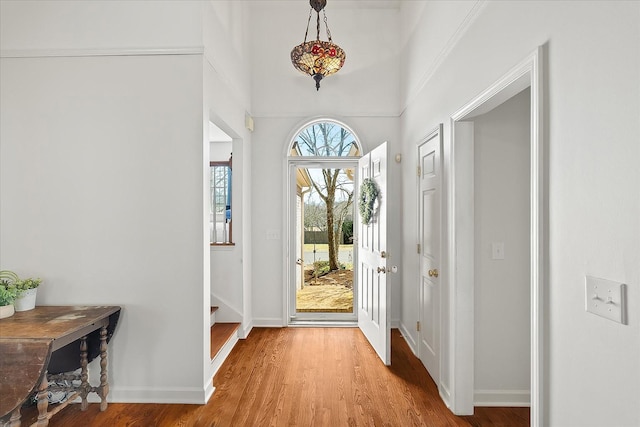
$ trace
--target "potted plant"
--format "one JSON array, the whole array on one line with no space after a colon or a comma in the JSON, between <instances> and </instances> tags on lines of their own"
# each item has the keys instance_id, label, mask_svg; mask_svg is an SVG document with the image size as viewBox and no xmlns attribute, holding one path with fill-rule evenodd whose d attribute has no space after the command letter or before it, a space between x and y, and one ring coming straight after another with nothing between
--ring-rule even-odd
<instances>
[{"instance_id":1,"label":"potted plant","mask_svg":"<svg viewBox=\"0 0 640 427\"><path fill-rule=\"evenodd\" d=\"M12 316L15 313L14 302L20 291L16 287L15 283L18 277L15 273L7 271L0 271L0 319Z\"/></svg>"},{"instance_id":2,"label":"potted plant","mask_svg":"<svg viewBox=\"0 0 640 427\"><path fill-rule=\"evenodd\" d=\"M19 293L14 303L15 311L26 311L35 308L36 299L38 286L42 283L42 279L38 278L29 278L25 279L20 279L15 282L15 285Z\"/></svg>"}]
</instances>

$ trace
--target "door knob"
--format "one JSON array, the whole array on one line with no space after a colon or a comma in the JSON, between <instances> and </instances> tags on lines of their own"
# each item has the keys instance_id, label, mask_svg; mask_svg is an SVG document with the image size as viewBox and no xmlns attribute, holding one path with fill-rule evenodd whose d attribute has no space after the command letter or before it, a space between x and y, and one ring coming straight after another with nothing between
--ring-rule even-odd
<instances>
[{"instance_id":1,"label":"door knob","mask_svg":"<svg viewBox=\"0 0 640 427\"><path fill-rule=\"evenodd\" d=\"M378 267L377 270L378 273L386 273L386 267Z\"/></svg>"},{"instance_id":2,"label":"door knob","mask_svg":"<svg viewBox=\"0 0 640 427\"><path fill-rule=\"evenodd\" d=\"M434 270L428 270L428 273L429 277L436 277L436 279L439 275L439 273L437 269L432 269Z\"/></svg>"}]
</instances>

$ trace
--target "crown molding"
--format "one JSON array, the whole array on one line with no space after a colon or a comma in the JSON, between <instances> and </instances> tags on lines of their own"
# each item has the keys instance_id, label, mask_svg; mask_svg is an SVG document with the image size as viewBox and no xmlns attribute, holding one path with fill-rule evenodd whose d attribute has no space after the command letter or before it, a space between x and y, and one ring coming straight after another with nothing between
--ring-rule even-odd
<instances>
[{"instance_id":1,"label":"crown molding","mask_svg":"<svg viewBox=\"0 0 640 427\"><path fill-rule=\"evenodd\" d=\"M339 115L340 117L359 118L399 118L400 116L397 111L377 112L351 112L347 113L334 111L329 113L320 113L308 112L306 113L298 111L271 113L261 111L255 112L251 114L253 118L266 119L290 119L292 118L305 119L316 115L324 117Z\"/></svg>"},{"instance_id":2,"label":"crown molding","mask_svg":"<svg viewBox=\"0 0 640 427\"><path fill-rule=\"evenodd\" d=\"M478 0L457 29L455 33L450 38L445 46L437 56L430 67L429 66L413 89L407 92L407 97L401 109L400 116L404 113L408 106L412 104L434 75L438 69L451 52L478 17L487 4L487 0Z\"/></svg>"},{"instance_id":3,"label":"crown molding","mask_svg":"<svg viewBox=\"0 0 640 427\"><path fill-rule=\"evenodd\" d=\"M172 55L200 55L204 53L204 46L183 46L170 48L165 47L159 48L112 48L104 49L98 48L76 49L72 48L68 49L6 49L0 50L0 58L37 58L60 57L85 57L108 56L149 56Z\"/></svg>"}]
</instances>

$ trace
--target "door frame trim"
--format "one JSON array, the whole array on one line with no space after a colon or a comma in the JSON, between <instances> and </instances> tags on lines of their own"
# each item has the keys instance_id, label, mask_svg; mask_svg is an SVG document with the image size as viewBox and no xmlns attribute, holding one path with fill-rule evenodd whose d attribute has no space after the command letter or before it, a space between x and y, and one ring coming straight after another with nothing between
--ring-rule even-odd
<instances>
[{"instance_id":1,"label":"door frame trim","mask_svg":"<svg viewBox=\"0 0 640 427\"><path fill-rule=\"evenodd\" d=\"M295 294L292 290L295 277L295 250L293 250L293 240L295 236L296 221L295 214L296 205L295 200L295 187L296 171L297 167L314 168L353 168L357 172L358 157L347 156L343 157L296 157L288 156L286 164L285 193L284 191L286 215L284 239L283 244L285 281L284 279L283 326L291 326L297 323L309 325L311 323L316 322L325 326L333 322L340 324L357 322L357 315L356 304L357 292L354 285L353 289L354 295L354 310L351 316L347 316L346 313L325 313L321 315L304 314L295 320L293 316L295 312ZM354 284L357 279L357 273L354 267ZM358 255L354 249L354 266ZM357 240L357 231L354 227L354 240ZM355 197L353 209L355 210ZM354 184L354 192L357 190Z\"/></svg>"},{"instance_id":2,"label":"door frame trim","mask_svg":"<svg viewBox=\"0 0 640 427\"><path fill-rule=\"evenodd\" d=\"M469 204L468 184L473 180L473 164L468 164L469 149L473 154L473 147L464 142L469 140L470 124L464 121L489 111L529 86L531 91L530 140L531 159L530 168L530 237L531 244L530 284L531 300L530 312L531 324L531 427L538 427L544 424L544 319L544 278L547 253L545 249L545 222L547 217L543 125L543 47L541 46L491 86L451 116L451 136L450 159L445 159L445 169L450 195L447 207L452 219L448 228L448 273L450 288L450 305L449 310L450 336L449 361L451 368L451 408L455 414L473 414L473 331L473 246L469 247L468 224Z\"/></svg>"},{"instance_id":3,"label":"door frame trim","mask_svg":"<svg viewBox=\"0 0 640 427\"><path fill-rule=\"evenodd\" d=\"M304 156L294 157L289 155L298 134L308 127L320 122L329 122L340 126L349 131L354 138L362 153L368 152L367 147L353 127L341 120L325 116L317 116L317 117L306 119L298 123L289 134L287 139L287 143L284 147L283 158L284 160L282 169L283 177L283 200L284 214L282 217L282 231L283 229L282 252L283 290L282 299L282 316L281 323L283 327L291 326L289 308L289 302L291 297L290 286L290 281L293 280L292 275L292 270L290 256L290 239L292 239L290 222L296 220L292 216L292 208L291 204L295 205L290 194L291 184L291 168L290 161L293 160L297 161L302 159L309 162L309 165L327 160L334 161L356 160L360 157L324 157ZM354 229L354 236L358 233Z\"/></svg>"}]
</instances>

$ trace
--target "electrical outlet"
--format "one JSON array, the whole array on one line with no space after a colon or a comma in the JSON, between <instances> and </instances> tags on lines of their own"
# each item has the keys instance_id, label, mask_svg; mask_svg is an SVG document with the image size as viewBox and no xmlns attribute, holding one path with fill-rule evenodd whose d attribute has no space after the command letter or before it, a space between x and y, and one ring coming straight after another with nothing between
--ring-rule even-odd
<instances>
[{"instance_id":1,"label":"electrical outlet","mask_svg":"<svg viewBox=\"0 0 640 427\"><path fill-rule=\"evenodd\" d=\"M280 230L274 229L270 229L266 231L266 239L269 240L280 240Z\"/></svg>"},{"instance_id":2,"label":"electrical outlet","mask_svg":"<svg viewBox=\"0 0 640 427\"><path fill-rule=\"evenodd\" d=\"M616 282L604 279L587 276L585 278L585 295L586 311L603 317L622 324L627 324L626 315L626 285Z\"/></svg>"},{"instance_id":3,"label":"electrical outlet","mask_svg":"<svg viewBox=\"0 0 640 427\"><path fill-rule=\"evenodd\" d=\"M492 245L492 259L497 260L502 260L505 258L504 249L504 242L493 242Z\"/></svg>"}]
</instances>

